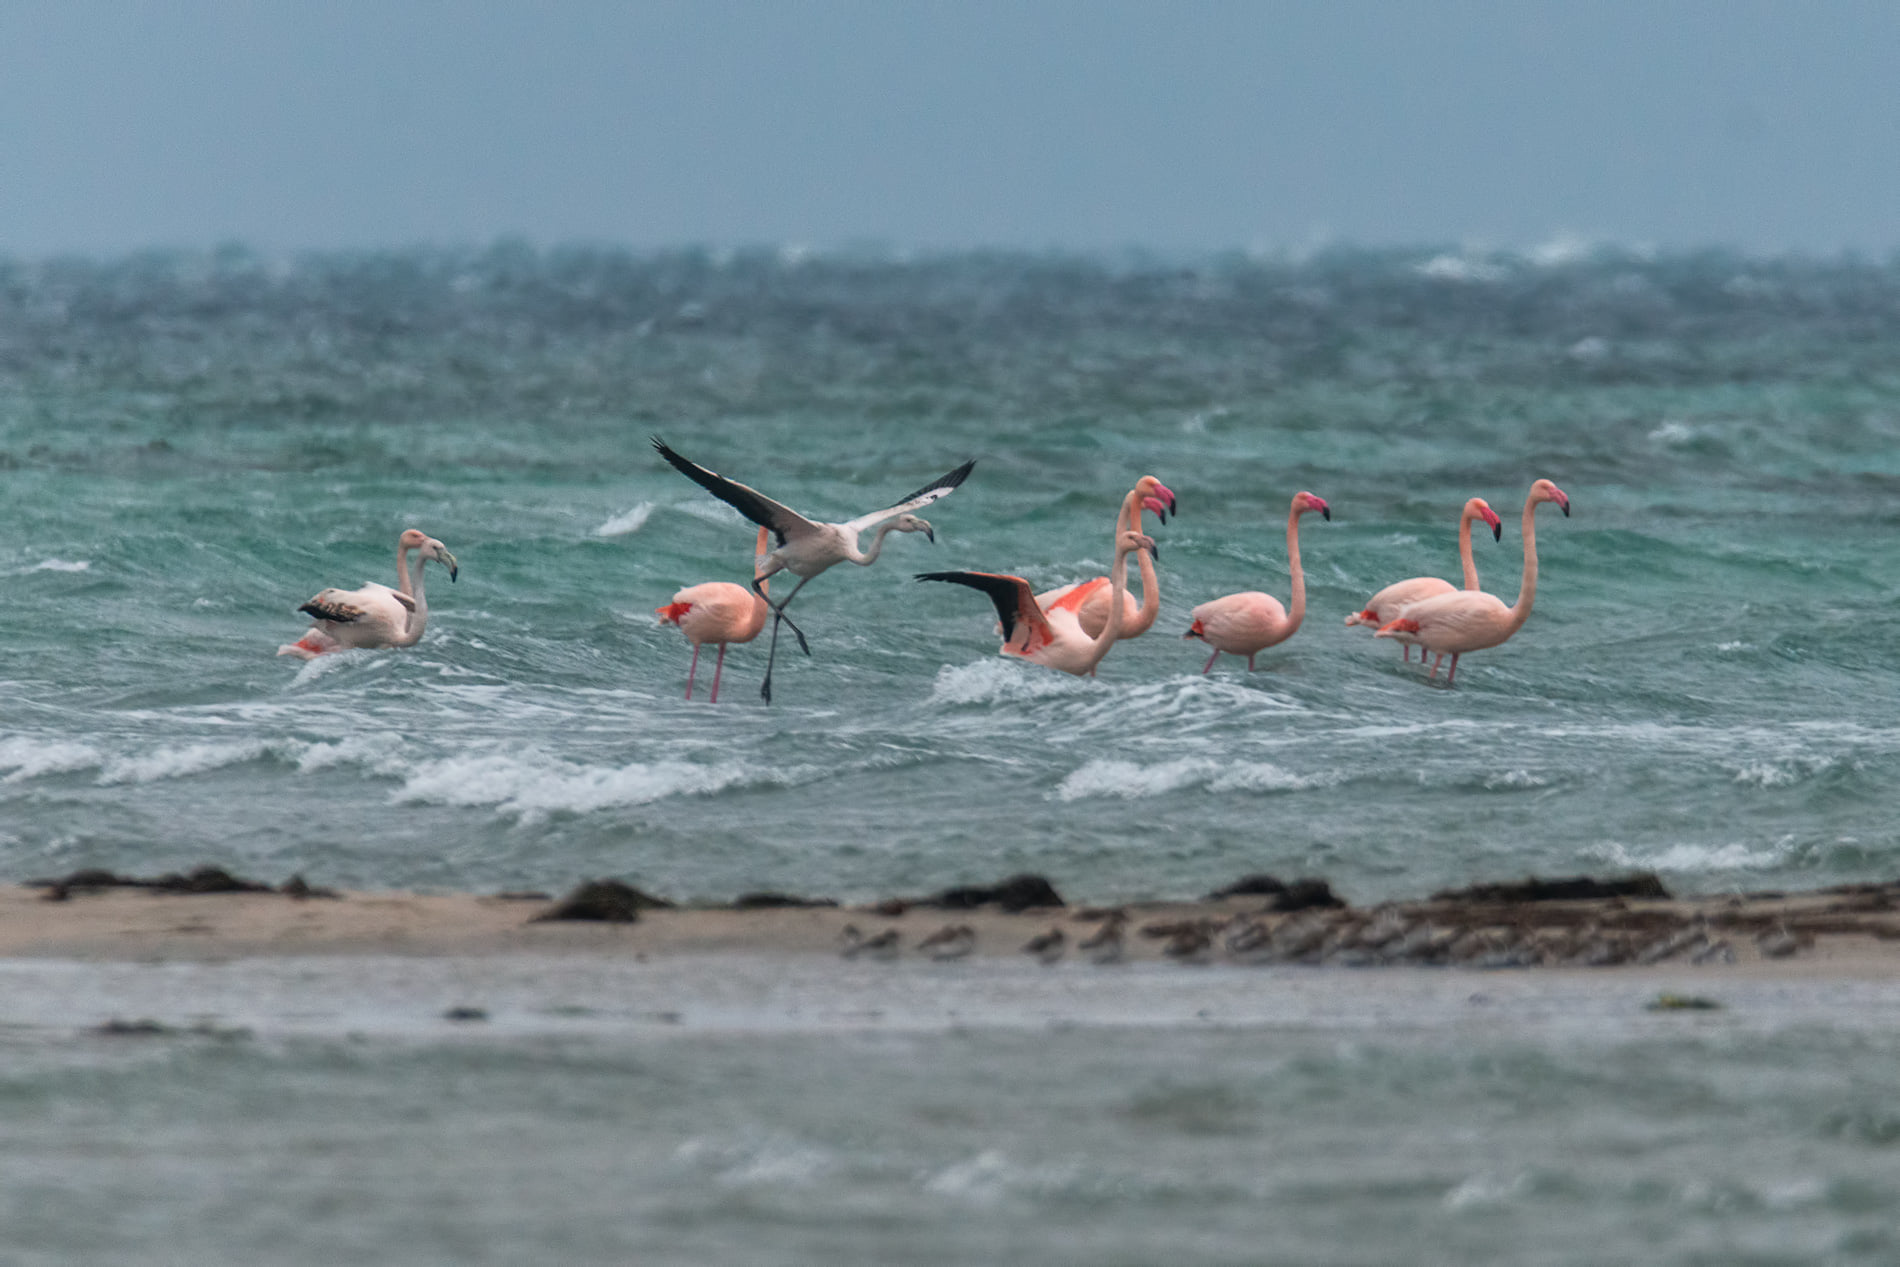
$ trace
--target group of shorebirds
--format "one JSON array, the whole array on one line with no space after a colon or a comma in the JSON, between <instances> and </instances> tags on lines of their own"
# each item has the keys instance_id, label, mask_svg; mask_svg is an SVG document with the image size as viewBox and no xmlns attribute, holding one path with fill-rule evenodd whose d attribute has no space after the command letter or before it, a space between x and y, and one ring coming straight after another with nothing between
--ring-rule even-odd
<instances>
[{"instance_id":1,"label":"group of shorebirds","mask_svg":"<svg viewBox=\"0 0 1900 1267\"><path fill-rule=\"evenodd\" d=\"M770 616L773 635L760 695L770 702L779 625L788 625L807 656L809 641L785 611L808 581L841 562L870 566L890 532L921 533L934 543L934 528L914 513L957 490L976 464L965 463L889 506L840 523L816 520L685 458L656 437L651 443L662 459L758 526L752 584L714 582L682 588L656 614L679 628L694 648L685 695L692 699L700 648L711 643L719 648L710 700L717 701L727 646L756 639ZM1092 675L1116 642L1147 633L1159 613L1156 543L1142 529L1148 512L1165 524L1179 500L1158 478L1144 474L1124 497L1116 519L1111 573L1037 594L1023 577L1004 573L958 570L920 573L916 579L952 583L984 592L996 609L1002 653L1078 676ZM1511 605L1480 589L1470 541L1473 522L1483 521L1501 541L1502 523L1482 497L1467 500L1458 523L1463 589L1436 577L1414 577L1383 588L1345 620L1402 643L1407 661L1413 644L1434 655L1431 677L1450 655L1447 683L1453 681L1461 655L1501 644L1515 634L1531 614L1537 579L1534 511L1548 501L1569 516L1569 498L1546 478L1531 486L1522 514L1523 570L1519 596ZM355 591L325 589L299 608L315 622L301 638L278 652L307 658L347 649L414 645L428 621L422 573L427 561L441 562L455 581L458 563L442 542L410 528L398 540L396 589L373 582ZM1246 657L1250 670L1258 653L1288 639L1300 628L1306 609L1299 541L1299 517L1314 511L1331 520L1329 504L1303 490L1292 497L1286 528L1291 584L1290 606L1259 590L1230 594L1196 606L1185 637L1209 644L1208 673L1222 653ZM1137 554L1143 593L1139 606L1128 592L1127 560ZM776 603L769 595L769 579L782 571L799 578ZM859 547L863 532L875 530L868 550ZM419 552L413 579L407 562L411 550Z\"/></svg>"},{"instance_id":2,"label":"group of shorebirds","mask_svg":"<svg viewBox=\"0 0 1900 1267\"><path fill-rule=\"evenodd\" d=\"M1019 951L1047 965L1060 962L1069 949L1098 966L1151 956L1130 949L1130 930L1158 946L1158 956L1178 963L1294 964L1351 967L1456 965L1475 968L1588 967L1676 962L1698 965L1736 962L1736 937L1761 958L1785 958L1812 944L1813 939L1768 918L1607 909L1588 917L1560 908L1503 911L1479 905L1441 909L1387 905L1369 909L1313 908L1289 914L1242 913L1156 919L1136 929L1126 908L1084 909L1072 918L1096 924L1092 932L1073 937L1059 925L1036 934ZM969 924L950 924L916 942L915 955L937 961L961 960L976 951L978 935ZM841 938L841 955L890 962L902 957L902 934L892 927L871 936L848 924Z\"/></svg>"}]
</instances>

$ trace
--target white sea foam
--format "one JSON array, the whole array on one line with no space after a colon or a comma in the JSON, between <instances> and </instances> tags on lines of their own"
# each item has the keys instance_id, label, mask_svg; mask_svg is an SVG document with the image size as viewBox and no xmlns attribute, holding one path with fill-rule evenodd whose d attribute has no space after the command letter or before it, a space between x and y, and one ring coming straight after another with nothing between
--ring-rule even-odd
<instances>
[{"instance_id":1,"label":"white sea foam","mask_svg":"<svg viewBox=\"0 0 1900 1267\"><path fill-rule=\"evenodd\" d=\"M69 561L56 558L50 558L38 563L31 571L47 571L71 573L78 573L88 571L91 565L90 561L86 560Z\"/></svg>"},{"instance_id":2,"label":"white sea foam","mask_svg":"<svg viewBox=\"0 0 1900 1267\"><path fill-rule=\"evenodd\" d=\"M1648 440L1669 447L1680 447L1690 443L1697 437L1694 427L1680 421L1667 420L1648 433Z\"/></svg>"},{"instance_id":3,"label":"white sea foam","mask_svg":"<svg viewBox=\"0 0 1900 1267\"><path fill-rule=\"evenodd\" d=\"M1585 852L1617 867L1683 873L1697 873L1744 870L1770 870L1786 862L1789 849L1787 841L1756 850L1737 842L1719 845L1680 843L1655 850L1633 851L1618 842L1591 847Z\"/></svg>"},{"instance_id":4,"label":"white sea foam","mask_svg":"<svg viewBox=\"0 0 1900 1267\"><path fill-rule=\"evenodd\" d=\"M1523 251L1523 257L1532 264L1546 268L1555 268L1587 260L1596 245L1589 239L1573 232L1561 231L1547 241Z\"/></svg>"},{"instance_id":5,"label":"white sea foam","mask_svg":"<svg viewBox=\"0 0 1900 1267\"><path fill-rule=\"evenodd\" d=\"M1467 256L1441 254L1417 266L1417 272L1426 277L1435 280L1463 283L1487 283L1502 280L1508 271L1496 263Z\"/></svg>"},{"instance_id":6,"label":"white sea foam","mask_svg":"<svg viewBox=\"0 0 1900 1267\"><path fill-rule=\"evenodd\" d=\"M724 525L749 523L740 513L723 502L706 497L684 501L673 505L668 508L713 524Z\"/></svg>"},{"instance_id":7,"label":"white sea foam","mask_svg":"<svg viewBox=\"0 0 1900 1267\"><path fill-rule=\"evenodd\" d=\"M1135 762L1107 759L1092 760L1065 777L1053 793L1058 800L1067 801L1105 797L1143 800L1198 786L1215 793L1236 792L1275 793L1329 786L1340 781L1339 776L1329 773L1302 775L1265 762L1226 762L1208 758L1183 758L1145 766Z\"/></svg>"},{"instance_id":8,"label":"white sea foam","mask_svg":"<svg viewBox=\"0 0 1900 1267\"><path fill-rule=\"evenodd\" d=\"M101 785L132 783L141 784L195 775L226 766L255 760L268 754L271 746L261 740L243 743L202 743L162 747L147 753L112 758L105 762L98 780Z\"/></svg>"},{"instance_id":9,"label":"white sea foam","mask_svg":"<svg viewBox=\"0 0 1900 1267\"><path fill-rule=\"evenodd\" d=\"M1011 663L1000 656L964 665L945 666L940 669L931 691L930 703L962 705L1021 701L1076 693L1090 688L1081 680L1037 665Z\"/></svg>"},{"instance_id":10,"label":"white sea foam","mask_svg":"<svg viewBox=\"0 0 1900 1267\"><path fill-rule=\"evenodd\" d=\"M629 534L637 532L645 525L655 508L654 502L642 501L628 511L612 517L594 530L594 535L603 538Z\"/></svg>"},{"instance_id":11,"label":"white sea foam","mask_svg":"<svg viewBox=\"0 0 1900 1267\"><path fill-rule=\"evenodd\" d=\"M97 749L85 743L66 741L49 741L35 737L19 736L0 741L0 768L8 771L0 782L18 783L51 774L67 773L92 768L100 764L102 758Z\"/></svg>"},{"instance_id":12,"label":"white sea foam","mask_svg":"<svg viewBox=\"0 0 1900 1267\"><path fill-rule=\"evenodd\" d=\"M491 806L504 815L534 822L552 813L586 813L610 807L645 804L681 795L708 795L734 787L787 785L808 776L805 768L771 769L736 761L706 765L675 761L633 762L620 767L584 765L540 755L492 754L444 758L420 763L411 769L394 798L398 802L472 807Z\"/></svg>"}]
</instances>

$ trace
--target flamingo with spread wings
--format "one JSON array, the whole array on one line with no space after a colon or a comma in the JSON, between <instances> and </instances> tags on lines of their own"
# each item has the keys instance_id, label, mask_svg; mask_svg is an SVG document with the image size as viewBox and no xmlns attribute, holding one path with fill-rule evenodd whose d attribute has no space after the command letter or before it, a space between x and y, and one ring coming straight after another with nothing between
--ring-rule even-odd
<instances>
[{"instance_id":1,"label":"flamingo with spread wings","mask_svg":"<svg viewBox=\"0 0 1900 1267\"><path fill-rule=\"evenodd\" d=\"M953 583L982 591L991 599L1001 624L1004 641L999 653L1018 657L1077 676L1089 675L1118 640L1126 612L1127 556L1137 550L1151 551L1156 547L1152 539L1136 531L1119 532L1110 578L1098 578L1078 586L1045 610L1039 603L1028 582L1019 576L969 571L919 573L915 579ZM1107 624L1098 636L1091 637L1082 629L1077 611L1090 593L1105 586L1109 591Z\"/></svg>"},{"instance_id":2,"label":"flamingo with spread wings","mask_svg":"<svg viewBox=\"0 0 1900 1267\"><path fill-rule=\"evenodd\" d=\"M885 508L842 523L814 521L743 484L720 475L677 454L657 436L650 441L663 460L775 537L776 547L760 556L752 588L760 593L766 578L785 570L801 578L782 601L771 605L773 632L761 694L769 704L779 623L790 625L802 651L809 655L809 645L801 630L785 614L785 609L809 580L843 561L867 567L877 559L886 536L893 531L925 534L934 544L934 530L928 522L909 513L932 503L954 491L967 478L976 461L970 461ZM859 549L860 534L872 528L877 529L869 550Z\"/></svg>"}]
</instances>

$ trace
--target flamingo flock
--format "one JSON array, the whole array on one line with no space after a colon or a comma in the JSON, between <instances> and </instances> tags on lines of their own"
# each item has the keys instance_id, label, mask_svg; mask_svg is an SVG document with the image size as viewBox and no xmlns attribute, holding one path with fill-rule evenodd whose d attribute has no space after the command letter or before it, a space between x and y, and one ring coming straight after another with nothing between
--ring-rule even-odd
<instances>
[{"instance_id":1,"label":"flamingo flock","mask_svg":"<svg viewBox=\"0 0 1900 1267\"><path fill-rule=\"evenodd\" d=\"M973 459L879 510L838 522L811 519L749 486L699 465L654 436L652 446L664 461L757 526L751 585L717 580L679 589L656 613L661 622L676 626L693 648L684 698L693 699L700 649L709 644L718 648L709 702L717 704L728 647L756 640L770 618L773 632L760 694L770 703L779 625L789 626L803 654L811 655L809 639L785 612L806 583L842 562L867 568L878 560L889 533L921 534L934 545L934 527L913 513L956 492L976 466ZM917 573L916 580L955 584L984 593L996 612L1001 654L1078 676L1092 676L1118 642L1139 637L1153 627L1161 609L1157 542L1143 530L1150 512L1164 525L1180 512L1177 495L1153 475L1142 475L1123 498L1115 520L1111 572L1037 593L1026 578L1002 571L950 570ZM1434 656L1428 680L1450 655L1445 682L1453 685L1461 656L1500 645L1518 633L1531 615L1538 579L1534 512L1548 502L1570 516L1569 496L1546 478L1532 483L1522 511L1523 567L1518 596L1512 605L1481 589L1472 549L1472 525L1482 521L1501 542L1502 521L1483 498L1471 497L1462 508L1457 533L1464 588L1433 576L1412 577L1384 586L1344 621L1400 643L1406 663L1413 645ZM278 648L278 654L308 659L340 651L416 645L429 618L423 571L431 560L445 566L453 583L460 568L444 543L410 527L397 538L397 587L371 582L355 590L324 589L298 609L314 622L298 641ZM1291 499L1286 522L1286 552L1291 584L1288 604L1253 589L1218 597L1195 606L1184 638L1204 642L1211 652L1200 673L1210 674L1222 654L1245 657L1250 671L1258 654L1295 636L1305 619L1306 596L1299 537L1301 517L1314 512L1330 522L1332 508L1323 498L1303 490ZM775 602L768 581L782 571L799 580ZM1129 593L1129 556L1138 559L1141 601ZM874 532L868 550L860 544L866 531Z\"/></svg>"}]
</instances>

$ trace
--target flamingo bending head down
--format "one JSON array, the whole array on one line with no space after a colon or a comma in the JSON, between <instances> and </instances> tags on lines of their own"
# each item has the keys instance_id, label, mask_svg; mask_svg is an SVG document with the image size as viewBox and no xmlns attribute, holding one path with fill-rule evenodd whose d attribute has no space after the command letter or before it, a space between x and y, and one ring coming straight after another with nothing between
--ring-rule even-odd
<instances>
[{"instance_id":1,"label":"flamingo bending head down","mask_svg":"<svg viewBox=\"0 0 1900 1267\"><path fill-rule=\"evenodd\" d=\"M356 590L323 589L297 609L314 618L314 624L297 642L280 646L276 654L312 659L319 655L353 649L412 646L420 640L426 627L428 613L423 570L428 561L438 561L448 568L452 584L460 571L454 556L443 543L411 527L400 534L397 545L397 587L393 589L373 581ZM407 554L418 551L418 560L412 583Z\"/></svg>"}]
</instances>

